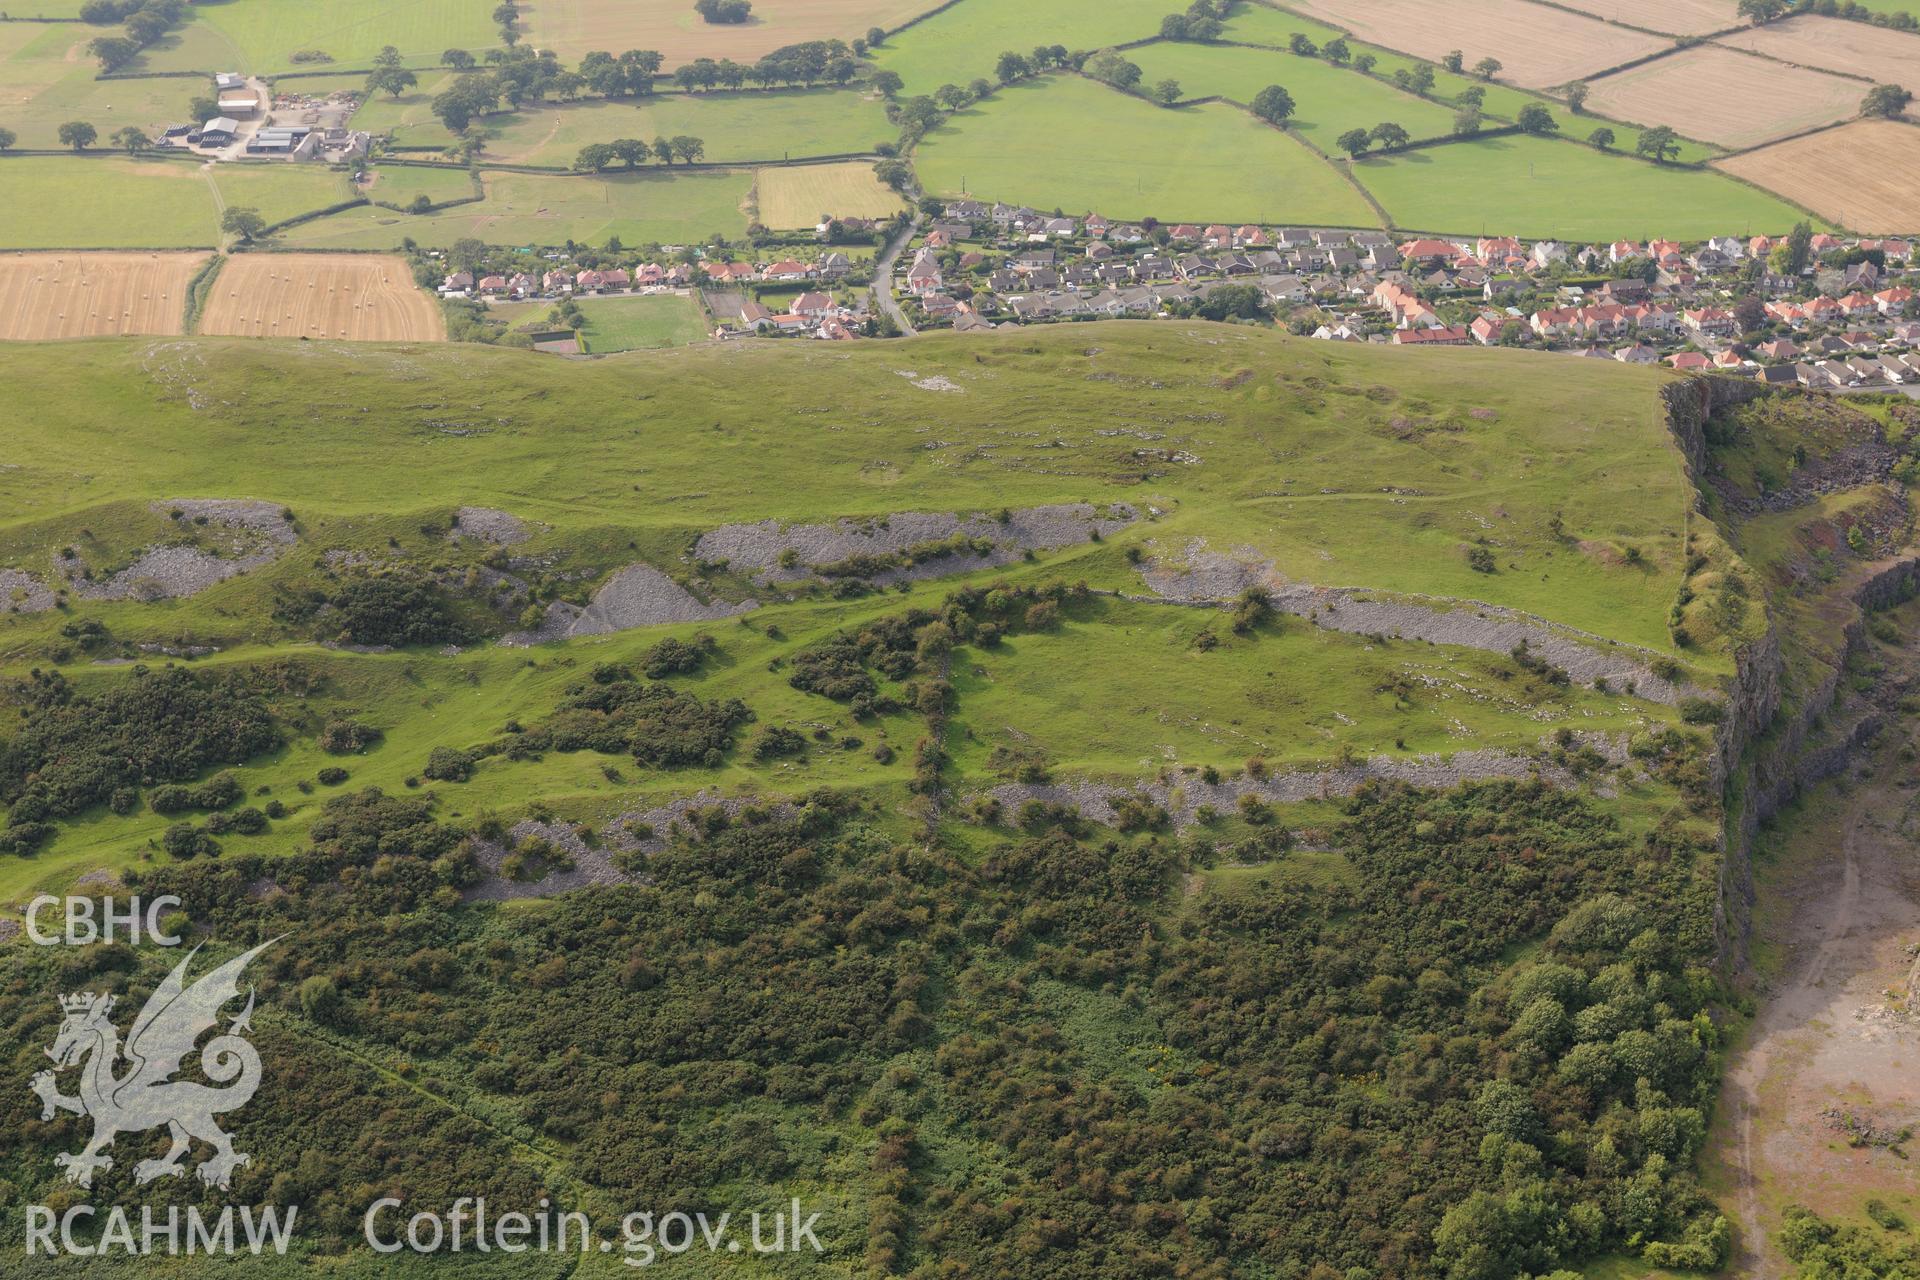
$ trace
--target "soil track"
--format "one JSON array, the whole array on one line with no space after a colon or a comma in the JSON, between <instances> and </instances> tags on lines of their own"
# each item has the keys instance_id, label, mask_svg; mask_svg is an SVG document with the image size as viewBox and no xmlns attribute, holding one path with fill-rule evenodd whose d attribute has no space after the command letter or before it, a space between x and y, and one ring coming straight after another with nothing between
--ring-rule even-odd
<instances>
[{"instance_id":1,"label":"soil track","mask_svg":"<svg viewBox=\"0 0 1920 1280\"><path fill-rule=\"evenodd\" d=\"M1793 1270L1773 1242L1784 1207L1798 1202L1829 1218L1859 1221L1865 1200L1876 1196L1902 1209L1920 1192L1920 1169L1879 1144L1854 1144L1840 1126L1846 1122L1885 1128L1920 1127L1920 1076L1911 1069L1920 1048L1920 1022L1909 1009L1910 944L1920 939L1920 796L1914 792L1912 770L1886 746L1872 769L1856 774L1849 790L1816 798L1787 837L1791 867L1764 891L1793 903L1783 923L1766 940L1786 951L1784 976L1765 995L1755 1022L1728 1069L1716 1139L1718 1159L1730 1176L1741 1231L1730 1275L1781 1280ZM1830 844L1838 831L1838 858Z\"/></svg>"}]
</instances>

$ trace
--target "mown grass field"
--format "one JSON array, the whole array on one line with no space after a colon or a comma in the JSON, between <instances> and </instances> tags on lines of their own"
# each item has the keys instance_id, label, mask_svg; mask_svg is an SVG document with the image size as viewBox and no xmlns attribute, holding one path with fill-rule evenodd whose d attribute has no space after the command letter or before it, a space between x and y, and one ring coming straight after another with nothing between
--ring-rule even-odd
<instances>
[{"instance_id":1,"label":"mown grass field","mask_svg":"<svg viewBox=\"0 0 1920 1280\"><path fill-rule=\"evenodd\" d=\"M693 135L705 141L707 162L761 161L871 152L876 144L897 136L879 100L855 90L820 89L765 93L660 94L640 99L597 99L488 118L485 157L508 163L570 167L582 145L622 138L652 139L660 136Z\"/></svg>"},{"instance_id":2,"label":"mown grass field","mask_svg":"<svg viewBox=\"0 0 1920 1280\"><path fill-rule=\"evenodd\" d=\"M443 247L465 236L505 245L559 245L567 241L601 243L614 236L629 245L699 241L717 233L737 238L747 227L742 207L752 180L746 171L644 172L595 176L553 176L492 171L481 174L486 199L426 215L411 215L380 208L350 209L288 229L284 242L312 248L394 248L407 236L426 246Z\"/></svg>"},{"instance_id":3,"label":"mown grass field","mask_svg":"<svg viewBox=\"0 0 1920 1280\"><path fill-rule=\"evenodd\" d=\"M360 189L373 201L406 206L420 195L425 195L436 204L470 197L475 193L471 172L465 169L403 164L384 164L372 168L372 181Z\"/></svg>"},{"instance_id":4,"label":"mown grass field","mask_svg":"<svg viewBox=\"0 0 1920 1280\"><path fill-rule=\"evenodd\" d=\"M321 5L292 0L226 0L219 4L190 6L191 21L141 60L145 69L157 71L198 70L233 70L257 75L318 69L315 63L295 62L293 54L314 50L330 57L329 67L360 69L371 67L373 56L387 44L398 48L408 66L436 66L444 49L461 46L477 53L498 43L488 6L469 0L417 0L396 6L391 0L329 0ZM222 65L210 65L209 56Z\"/></svg>"},{"instance_id":5,"label":"mown grass field","mask_svg":"<svg viewBox=\"0 0 1920 1280\"><path fill-rule=\"evenodd\" d=\"M0 201L0 248L134 248L214 247L220 239L211 191L197 167L184 163L102 157L91 158L39 157L0 158L0 183L5 185L7 198Z\"/></svg>"},{"instance_id":6,"label":"mown grass field","mask_svg":"<svg viewBox=\"0 0 1920 1280\"><path fill-rule=\"evenodd\" d=\"M259 161L221 164L207 171L216 190L221 208L246 207L257 209L270 224L349 200L353 194L344 175L326 166Z\"/></svg>"},{"instance_id":7,"label":"mown grass field","mask_svg":"<svg viewBox=\"0 0 1920 1280\"><path fill-rule=\"evenodd\" d=\"M1197 218L1239 222L1289 221L1334 226L1377 226L1375 213L1336 170L1308 148L1226 103L1165 110L1077 76L1055 75L1014 86L961 113L922 140L915 162L925 189L945 196L962 193L1079 213L1094 210L1111 217Z\"/></svg>"},{"instance_id":8,"label":"mown grass field","mask_svg":"<svg viewBox=\"0 0 1920 1280\"><path fill-rule=\"evenodd\" d=\"M589 299L578 304L587 322L581 332L587 347L594 355L686 345L706 339L709 327L697 300L690 296L663 294L624 298Z\"/></svg>"},{"instance_id":9,"label":"mown grass field","mask_svg":"<svg viewBox=\"0 0 1920 1280\"><path fill-rule=\"evenodd\" d=\"M1289 91L1297 105L1288 125L1325 152L1337 152L1335 139L1349 128L1369 129L1386 120L1402 125L1416 139L1448 136L1454 121L1455 108L1406 93L1380 81L1327 62L1264 49L1164 42L1129 51L1126 56L1143 69L1142 86L1151 87L1167 77L1179 82L1185 98L1221 95L1247 105L1266 85L1279 84Z\"/></svg>"},{"instance_id":10,"label":"mown grass field","mask_svg":"<svg viewBox=\"0 0 1920 1280\"><path fill-rule=\"evenodd\" d=\"M1781 234L1807 214L1781 200L1710 170L1660 167L1565 140L1507 136L1365 159L1353 167L1356 174L1401 227L1452 234L1497 234L1582 240L1658 236L1699 239L1718 234Z\"/></svg>"},{"instance_id":11,"label":"mown grass field","mask_svg":"<svg viewBox=\"0 0 1920 1280\"><path fill-rule=\"evenodd\" d=\"M906 206L899 194L878 181L869 162L859 161L828 164L762 167L756 171L753 199L760 223L775 229L802 229L818 225L823 216L838 218L888 218Z\"/></svg>"},{"instance_id":12,"label":"mown grass field","mask_svg":"<svg viewBox=\"0 0 1920 1280\"><path fill-rule=\"evenodd\" d=\"M993 79L996 60L1007 49L1026 55L1036 46L1061 44L1071 51L1090 50L1158 35L1161 20L1170 10L1162 0L1051 0L1043 8L1017 0L966 0L909 27L888 40L875 54L876 63L901 75L908 93L928 93L945 83L965 84L978 77Z\"/></svg>"},{"instance_id":13,"label":"mown grass field","mask_svg":"<svg viewBox=\"0 0 1920 1280\"><path fill-rule=\"evenodd\" d=\"M576 61L587 51L647 48L663 53L668 69L697 57L727 58L748 63L779 47L803 41L836 38L851 40L873 27L892 28L933 7L937 0L758 0L749 23L709 25L678 0L632 0L628 3L609 3L605 0L531 0L523 6L522 27L529 43L558 52L565 60Z\"/></svg>"},{"instance_id":14,"label":"mown grass field","mask_svg":"<svg viewBox=\"0 0 1920 1280\"><path fill-rule=\"evenodd\" d=\"M205 89L197 81L174 79L96 79L97 62L84 54L84 46L101 28L66 23L41 26L22 22L0 23L0 123L18 135L18 147L51 149L59 147L58 125L78 119L95 125L101 147L111 147L110 136L121 127L134 126L151 135L167 124L186 122L189 99Z\"/></svg>"}]
</instances>

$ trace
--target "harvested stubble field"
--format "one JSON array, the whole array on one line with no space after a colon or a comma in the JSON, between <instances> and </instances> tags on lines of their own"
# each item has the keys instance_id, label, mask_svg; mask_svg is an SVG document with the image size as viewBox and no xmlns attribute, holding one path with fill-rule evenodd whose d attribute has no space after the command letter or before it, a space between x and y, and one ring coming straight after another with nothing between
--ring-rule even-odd
<instances>
[{"instance_id":1,"label":"harvested stubble field","mask_svg":"<svg viewBox=\"0 0 1920 1280\"><path fill-rule=\"evenodd\" d=\"M114 335L176 335L182 332L187 284L208 255L204 253L18 253L0 257L0 340L36 340Z\"/></svg>"},{"instance_id":2,"label":"harvested stubble field","mask_svg":"<svg viewBox=\"0 0 1920 1280\"><path fill-rule=\"evenodd\" d=\"M1736 0L1561 0L1565 7L1580 10L1601 19L1651 31L1677 35L1705 35L1734 28L1745 20L1738 16Z\"/></svg>"},{"instance_id":3,"label":"harvested stubble field","mask_svg":"<svg viewBox=\"0 0 1920 1280\"><path fill-rule=\"evenodd\" d=\"M1502 62L1501 79L1535 88L1563 84L1655 53L1672 43L1665 38L1616 26L1524 0L1479 0L1467 6L1451 0L1298 0L1294 6L1304 13L1348 30L1361 39L1437 61L1451 50L1463 50L1469 65L1486 55Z\"/></svg>"},{"instance_id":4,"label":"harvested stubble field","mask_svg":"<svg viewBox=\"0 0 1920 1280\"><path fill-rule=\"evenodd\" d=\"M757 0L748 23L712 25L703 22L683 0L530 0L521 7L520 26L529 44L556 51L564 61L573 62L591 50L655 49L663 54L668 69L700 56L750 62L778 48L803 41L834 38L851 39L876 26L892 29L936 5L939 0Z\"/></svg>"},{"instance_id":5,"label":"harvested stubble field","mask_svg":"<svg viewBox=\"0 0 1920 1280\"><path fill-rule=\"evenodd\" d=\"M382 255L272 254L238 254L222 268L199 326L202 333L227 336L306 337L368 341L444 341L444 321L435 303L417 287L404 260Z\"/></svg>"},{"instance_id":6,"label":"harvested stubble field","mask_svg":"<svg viewBox=\"0 0 1920 1280\"><path fill-rule=\"evenodd\" d=\"M1920 232L1920 128L1892 121L1870 120L1769 146L1718 162L1718 167L1812 209L1837 224L1863 233L1906 234Z\"/></svg>"},{"instance_id":7,"label":"harvested stubble field","mask_svg":"<svg viewBox=\"0 0 1920 1280\"><path fill-rule=\"evenodd\" d=\"M878 181L869 162L767 167L755 171L755 199L761 223L775 229L795 229L816 226L822 215L840 218L885 218L903 208L902 197Z\"/></svg>"},{"instance_id":8,"label":"harvested stubble field","mask_svg":"<svg viewBox=\"0 0 1920 1280\"><path fill-rule=\"evenodd\" d=\"M1701 45L1591 83L1588 110L1629 120L1668 125L1689 136L1737 148L1748 147L1847 118L1856 112L1865 87L1862 83L1815 70L1789 66L1717 46Z\"/></svg>"},{"instance_id":9,"label":"harvested stubble field","mask_svg":"<svg viewBox=\"0 0 1920 1280\"><path fill-rule=\"evenodd\" d=\"M1720 43L1761 53L1784 61L1856 76L1866 76L1879 83L1895 83L1920 93L1920 36L1844 19L1811 15L1799 15L1764 26L1742 30L1721 39ZM1857 85L1856 96L1864 96L1866 84Z\"/></svg>"}]
</instances>

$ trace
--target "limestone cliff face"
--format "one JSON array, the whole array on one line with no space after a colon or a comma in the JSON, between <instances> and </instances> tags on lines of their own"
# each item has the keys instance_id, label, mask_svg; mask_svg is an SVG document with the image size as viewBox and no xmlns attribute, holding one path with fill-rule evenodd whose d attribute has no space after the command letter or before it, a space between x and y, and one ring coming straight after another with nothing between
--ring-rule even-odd
<instances>
[{"instance_id":1,"label":"limestone cliff face","mask_svg":"<svg viewBox=\"0 0 1920 1280\"><path fill-rule=\"evenodd\" d=\"M1770 610L1766 633L1735 653L1735 672L1727 687L1728 703L1714 743L1714 769L1725 795L1718 929L1722 963L1737 969L1745 962L1754 895L1751 862L1752 843L1760 827L1806 787L1843 769L1857 748L1872 738L1882 724L1881 712L1870 704L1848 705L1836 713L1847 663L1866 640L1865 613L1912 596L1920 585L1920 555L1904 553L1864 569L1845 590L1854 612L1842 630L1842 644L1809 688L1788 700L1783 693L1784 641ZM1662 389L1668 427L1683 454L1703 512L1707 452L1704 423L1717 411L1765 396L1770 390L1756 383L1708 376L1671 383Z\"/></svg>"}]
</instances>

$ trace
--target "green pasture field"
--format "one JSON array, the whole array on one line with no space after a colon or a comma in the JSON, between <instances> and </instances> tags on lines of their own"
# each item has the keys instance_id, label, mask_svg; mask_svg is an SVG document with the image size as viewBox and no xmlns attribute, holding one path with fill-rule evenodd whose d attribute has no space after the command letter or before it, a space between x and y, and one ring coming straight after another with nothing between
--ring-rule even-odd
<instances>
[{"instance_id":1,"label":"green pasture field","mask_svg":"<svg viewBox=\"0 0 1920 1280\"><path fill-rule=\"evenodd\" d=\"M395 45L409 66L437 67L442 52L451 47L467 48L476 54L498 42L488 5L478 0L415 0L399 5L390 0L327 0L321 4L298 0L223 0L215 4L189 6L190 20L141 60L147 70L229 70L252 74L286 73L325 68L368 68L381 47ZM322 64L294 62L293 54L314 50L329 55L332 62Z\"/></svg>"},{"instance_id":2,"label":"green pasture field","mask_svg":"<svg viewBox=\"0 0 1920 1280\"><path fill-rule=\"evenodd\" d=\"M483 171L484 200L425 215L408 215L381 208L348 210L289 229L283 242L307 248L394 248L407 236L429 247L444 247L461 238L474 236L493 244L557 246L569 241L598 244L614 236L629 245L702 241L716 232L737 239L747 228L741 209L752 181L750 172L706 170L672 173L644 170L633 175L565 176Z\"/></svg>"},{"instance_id":3,"label":"green pasture field","mask_svg":"<svg viewBox=\"0 0 1920 1280\"><path fill-rule=\"evenodd\" d=\"M16 0L5 12L13 22L28 22L36 19L57 20L77 18L86 0Z\"/></svg>"},{"instance_id":4,"label":"green pasture field","mask_svg":"<svg viewBox=\"0 0 1920 1280\"><path fill-rule=\"evenodd\" d=\"M697 299L673 294L658 294L627 298L600 298L578 303L587 323L581 332L589 351L600 354L686 345L707 339L710 330Z\"/></svg>"},{"instance_id":5,"label":"green pasture field","mask_svg":"<svg viewBox=\"0 0 1920 1280\"><path fill-rule=\"evenodd\" d=\"M1656 236L1694 240L1717 234L1781 234L1808 215L1785 202L1712 171L1656 165L1567 141L1511 135L1368 158L1354 165L1354 172L1400 227L1453 234L1506 234L1527 237L1599 240Z\"/></svg>"},{"instance_id":6,"label":"green pasture field","mask_svg":"<svg viewBox=\"0 0 1920 1280\"><path fill-rule=\"evenodd\" d=\"M1318 47L1335 38L1346 38L1353 55L1371 54L1378 60L1372 74L1390 79L1396 69L1411 70L1422 60L1349 37L1333 26L1265 4L1249 3L1237 6L1225 25L1223 39L1285 50L1293 33L1306 34ZM1460 93L1473 85L1486 91L1482 111L1492 120L1511 122L1523 107L1533 102L1547 105L1562 122L1563 131L1581 138L1602 124L1614 129L1620 147L1630 152L1641 131L1637 125L1588 116L1574 116L1560 101L1544 95L1466 75L1455 75L1432 63L1437 77L1430 101L1451 112ZM1722 147L1685 139L1676 160L1692 164L1722 153ZM1324 58L1306 59L1289 53L1285 56L1300 62L1324 62Z\"/></svg>"},{"instance_id":7,"label":"green pasture field","mask_svg":"<svg viewBox=\"0 0 1920 1280\"><path fill-rule=\"evenodd\" d=\"M276 161L252 161L217 164L206 171L217 188L222 207L248 207L256 209L271 224L348 200L354 195L343 173L324 165Z\"/></svg>"},{"instance_id":8,"label":"green pasture field","mask_svg":"<svg viewBox=\"0 0 1920 1280\"><path fill-rule=\"evenodd\" d=\"M1161 19L1179 9L1163 0L1050 0L1042 7L1023 0L965 0L895 35L873 54L878 65L901 75L909 94L928 93L945 83L965 84L978 77L993 79L999 53L1009 50L1026 55L1037 45L1061 44L1071 51L1086 51L1158 35Z\"/></svg>"},{"instance_id":9,"label":"green pasture field","mask_svg":"<svg viewBox=\"0 0 1920 1280\"><path fill-rule=\"evenodd\" d=\"M424 194L437 204L474 195L471 173L466 169L400 164L381 164L372 169L373 181L363 191L371 200L404 206L409 204L418 196Z\"/></svg>"},{"instance_id":10,"label":"green pasture field","mask_svg":"<svg viewBox=\"0 0 1920 1280\"><path fill-rule=\"evenodd\" d=\"M925 190L947 196L961 193L1075 212L1097 211L1111 217L1302 223L1337 226L1375 226L1378 217L1336 169L1305 146L1225 103L1166 110L1078 76L1059 74L1015 85L955 116L920 142L915 164Z\"/></svg>"},{"instance_id":11,"label":"green pasture field","mask_svg":"<svg viewBox=\"0 0 1920 1280\"><path fill-rule=\"evenodd\" d=\"M659 136L693 135L705 141L707 162L763 161L866 152L897 135L880 101L855 90L814 89L789 92L723 92L708 94L661 94L634 99L595 99L488 117L485 157L505 163L569 167L583 145L621 138L652 139Z\"/></svg>"},{"instance_id":12,"label":"green pasture field","mask_svg":"<svg viewBox=\"0 0 1920 1280\"><path fill-rule=\"evenodd\" d=\"M1287 89L1297 104L1288 125L1325 152L1337 152L1336 137L1354 127L1369 129L1386 120L1402 125L1416 139L1449 136L1454 119L1454 108L1402 92L1380 81L1317 59L1308 59L1264 49L1165 42L1129 51L1126 56L1143 68L1142 86L1149 88L1167 77L1177 80L1185 98L1221 95L1246 105L1265 87L1276 83Z\"/></svg>"},{"instance_id":13,"label":"green pasture field","mask_svg":"<svg viewBox=\"0 0 1920 1280\"><path fill-rule=\"evenodd\" d=\"M7 193L0 201L0 249L213 247L220 240L211 190L199 169L188 163L120 158L0 157L0 185Z\"/></svg>"}]
</instances>

